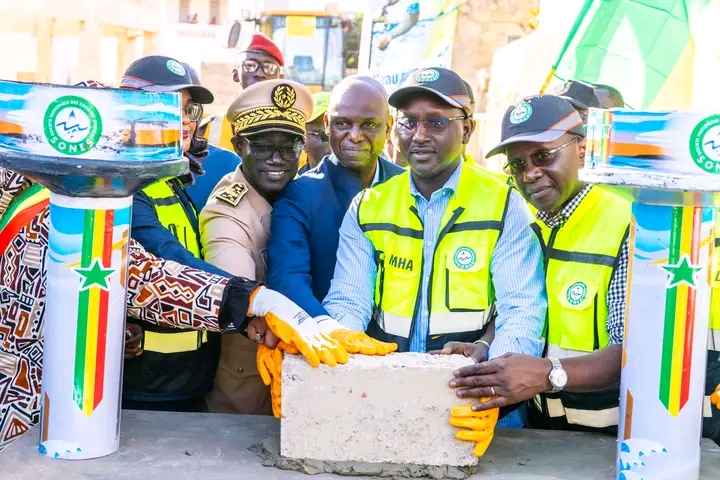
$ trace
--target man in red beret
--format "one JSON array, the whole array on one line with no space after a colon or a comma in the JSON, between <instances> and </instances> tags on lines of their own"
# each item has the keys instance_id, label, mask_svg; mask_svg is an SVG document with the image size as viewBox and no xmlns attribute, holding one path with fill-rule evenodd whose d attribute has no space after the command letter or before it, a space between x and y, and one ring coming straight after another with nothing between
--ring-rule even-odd
<instances>
[{"instance_id":1,"label":"man in red beret","mask_svg":"<svg viewBox=\"0 0 720 480\"><path fill-rule=\"evenodd\" d=\"M243 89L263 80L283 78L280 68L284 66L284 60L282 52L279 48L272 40L262 33L256 33L252 35L250 43L246 49L240 53L242 62L233 71L233 81L241 83Z\"/></svg>"}]
</instances>

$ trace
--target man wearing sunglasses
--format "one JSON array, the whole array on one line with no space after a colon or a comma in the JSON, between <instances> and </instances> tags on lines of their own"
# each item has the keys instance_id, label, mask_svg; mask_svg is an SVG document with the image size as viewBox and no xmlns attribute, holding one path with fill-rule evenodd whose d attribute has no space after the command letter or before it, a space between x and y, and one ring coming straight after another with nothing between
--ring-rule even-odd
<instances>
[{"instance_id":1,"label":"man wearing sunglasses","mask_svg":"<svg viewBox=\"0 0 720 480\"><path fill-rule=\"evenodd\" d=\"M544 251L548 304L548 320L545 331L547 343L544 358L514 355L461 369L451 386L459 388L465 397L495 397L477 404L473 407L481 411L529 399L528 422L535 428L617 433L620 378L628 260L628 234L632 204L605 189L580 182L578 175L585 158L585 135L581 116L568 101L553 95L538 95L525 98L507 110L502 122L502 141L488 155L506 154L506 172L513 176L519 191L537 210L537 218Z\"/></svg>"},{"instance_id":2,"label":"man wearing sunglasses","mask_svg":"<svg viewBox=\"0 0 720 480\"><path fill-rule=\"evenodd\" d=\"M210 104L214 99L212 93L204 87L194 84L188 71L178 60L163 56L148 56L135 61L129 66L121 80L120 87L144 90L150 92L179 92L182 97L182 150L189 163L190 173L184 176L159 180L134 195L131 225L131 236L153 255L190 267L228 278L230 274L202 260L196 209L184 186L192 182L193 174L202 174L200 159L207 153L204 147L193 143L197 126L203 112L203 104ZM160 327L127 319L142 328L144 339L137 357L125 360L123 394L124 408L199 411L202 407L205 394L211 389L218 355L219 344L208 332ZM131 127L129 143L143 141L141 121Z\"/></svg>"},{"instance_id":3,"label":"man wearing sunglasses","mask_svg":"<svg viewBox=\"0 0 720 480\"><path fill-rule=\"evenodd\" d=\"M281 69L284 65L284 59L281 51L275 43L265 35L261 33L256 33L252 35L250 43L246 49L240 53L240 57L241 61L236 69L233 70L233 81L241 83L243 89L261 81L283 78Z\"/></svg>"},{"instance_id":4,"label":"man wearing sunglasses","mask_svg":"<svg viewBox=\"0 0 720 480\"><path fill-rule=\"evenodd\" d=\"M266 265L266 246L270 230L270 216L275 198L297 174L299 156L303 150L306 119L312 113L313 99L306 87L293 81L276 79L255 83L242 91L228 109L226 119L233 127L232 143L236 153L243 158L242 164L218 183L200 215L200 230L205 260L232 274L260 281L265 281ZM213 390L208 394L207 404L210 411L218 413L261 414L272 415L270 392L263 382L256 366L257 344L242 335L228 334L222 336L221 356Z\"/></svg>"},{"instance_id":5,"label":"man wearing sunglasses","mask_svg":"<svg viewBox=\"0 0 720 480\"><path fill-rule=\"evenodd\" d=\"M330 315L348 328L361 331L381 341L397 343L399 351L425 352L442 349L447 342L481 342L490 358L512 352L539 356L542 351L541 334L546 312L541 246L530 226L532 219L525 203L515 190L463 160L463 150L472 132L470 100L464 81L455 72L440 68L426 68L413 73L403 86L389 97L389 102L397 111L394 128L397 139L396 147L409 164L410 170L355 197L343 221L335 271L330 290L323 303ZM515 410L502 421L504 426L521 427L524 423L521 411ZM495 301L497 312L494 341L487 336L490 307Z\"/></svg>"}]
</instances>

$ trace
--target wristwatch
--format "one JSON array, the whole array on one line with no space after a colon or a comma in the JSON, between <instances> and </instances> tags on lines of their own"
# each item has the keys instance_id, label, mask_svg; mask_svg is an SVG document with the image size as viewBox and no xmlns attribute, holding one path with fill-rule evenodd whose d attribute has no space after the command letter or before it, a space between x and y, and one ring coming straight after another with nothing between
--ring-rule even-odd
<instances>
[{"instance_id":1,"label":"wristwatch","mask_svg":"<svg viewBox=\"0 0 720 480\"><path fill-rule=\"evenodd\" d=\"M552 364L552 369L549 375L549 379L552 389L547 392L550 393L556 393L562 391L566 385L568 380L566 371L563 368L558 358L548 357Z\"/></svg>"}]
</instances>

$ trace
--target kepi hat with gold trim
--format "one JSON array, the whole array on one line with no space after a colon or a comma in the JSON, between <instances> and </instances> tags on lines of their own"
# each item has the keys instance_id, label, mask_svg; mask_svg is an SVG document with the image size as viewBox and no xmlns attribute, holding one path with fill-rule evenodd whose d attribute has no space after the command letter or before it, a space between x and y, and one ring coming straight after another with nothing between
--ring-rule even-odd
<instances>
[{"instance_id":1,"label":"kepi hat with gold trim","mask_svg":"<svg viewBox=\"0 0 720 480\"><path fill-rule=\"evenodd\" d=\"M307 88L299 83L285 79L277 79L258 82L243 90L230 105L226 117L233 127L233 134L250 135L267 132L284 132L304 136L306 131L305 124L313 109L313 97Z\"/></svg>"}]
</instances>

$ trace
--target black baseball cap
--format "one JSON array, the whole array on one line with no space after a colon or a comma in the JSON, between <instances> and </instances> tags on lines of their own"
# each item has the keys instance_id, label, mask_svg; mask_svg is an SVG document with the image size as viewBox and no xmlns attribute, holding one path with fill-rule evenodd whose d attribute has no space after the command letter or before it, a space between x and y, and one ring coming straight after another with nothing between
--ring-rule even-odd
<instances>
[{"instance_id":1,"label":"black baseball cap","mask_svg":"<svg viewBox=\"0 0 720 480\"><path fill-rule=\"evenodd\" d=\"M502 121L501 142L488 152L486 158L503 153L508 145L523 142L545 143L553 141L567 133L585 137L582 118L572 105L567 100L555 95L545 94L526 97L506 110Z\"/></svg>"},{"instance_id":2,"label":"black baseball cap","mask_svg":"<svg viewBox=\"0 0 720 480\"><path fill-rule=\"evenodd\" d=\"M211 104L214 100L214 96L207 88L194 84L189 71L184 67L182 63L170 57L156 55L141 58L132 63L127 69L120 83L120 88L128 88L160 93L188 90L194 101L203 104Z\"/></svg>"},{"instance_id":3,"label":"black baseball cap","mask_svg":"<svg viewBox=\"0 0 720 480\"><path fill-rule=\"evenodd\" d=\"M571 103L576 109L585 110L592 108L601 108L600 102L594 91L593 86L576 80L568 80L564 86L556 95L557 95Z\"/></svg>"},{"instance_id":4,"label":"black baseball cap","mask_svg":"<svg viewBox=\"0 0 720 480\"><path fill-rule=\"evenodd\" d=\"M393 108L399 108L415 95L424 92L428 92L436 96L451 106L462 109L468 117L472 114L471 99L465 81L456 73L448 69L437 67L431 67L418 70L411 74L399 89L390 95L388 102Z\"/></svg>"}]
</instances>

